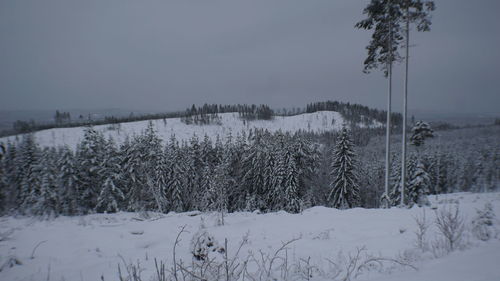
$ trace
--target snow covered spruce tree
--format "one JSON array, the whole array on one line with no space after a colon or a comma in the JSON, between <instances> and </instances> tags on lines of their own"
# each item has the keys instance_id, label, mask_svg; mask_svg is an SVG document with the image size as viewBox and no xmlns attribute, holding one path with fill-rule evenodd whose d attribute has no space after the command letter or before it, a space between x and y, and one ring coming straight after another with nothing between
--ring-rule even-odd
<instances>
[{"instance_id":1,"label":"snow covered spruce tree","mask_svg":"<svg viewBox=\"0 0 500 281\"><path fill-rule=\"evenodd\" d=\"M264 175L265 177L266 155L267 151L265 149L266 145L264 139L263 133L255 129L249 136L249 145L245 147L246 149L243 153L241 181L243 186L242 186L246 193L246 209L251 210L262 209L266 209L264 198L265 182Z\"/></svg>"},{"instance_id":2,"label":"snow covered spruce tree","mask_svg":"<svg viewBox=\"0 0 500 281\"><path fill-rule=\"evenodd\" d=\"M84 136L81 143L78 145L76 154L80 167L78 176L78 180L82 183L81 188L80 200L83 212L89 212L94 210L103 181L101 176L99 173L102 163L104 163L106 142L102 134L91 127L89 127L84 130Z\"/></svg>"},{"instance_id":3,"label":"snow covered spruce tree","mask_svg":"<svg viewBox=\"0 0 500 281\"><path fill-rule=\"evenodd\" d=\"M151 121L142 134L136 137L128 144L122 147L122 168L125 172L124 179L128 186L126 197L128 205L127 209L131 211L154 210L162 212L164 210L166 202L165 198L166 182L157 181L158 169L159 169L160 157L164 157L161 140L158 136Z\"/></svg>"},{"instance_id":4,"label":"snow covered spruce tree","mask_svg":"<svg viewBox=\"0 0 500 281\"><path fill-rule=\"evenodd\" d=\"M417 121L413 127L412 130L412 135L410 139L411 144L417 147L423 146L425 139L430 138L434 136L433 131L428 123L421 121Z\"/></svg>"},{"instance_id":5,"label":"snow covered spruce tree","mask_svg":"<svg viewBox=\"0 0 500 281\"><path fill-rule=\"evenodd\" d=\"M81 213L80 198L80 184L78 176L78 163L75 159L74 154L67 146L60 149L58 161L57 160L58 172L57 177L58 183L58 187L61 200L61 213L65 215L76 215Z\"/></svg>"},{"instance_id":6,"label":"snow covered spruce tree","mask_svg":"<svg viewBox=\"0 0 500 281\"><path fill-rule=\"evenodd\" d=\"M338 139L333 156L332 169L331 175L333 176L333 180L331 184L331 191L328 199L331 206L337 208L345 209L357 206L359 201L359 191L358 180L356 174L356 167L354 145L350 137L346 126L343 126Z\"/></svg>"},{"instance_id":7,"label":"snow covered spruce tree","mask_svg":"<svg viewBox=\"0 0 500 281\"><path fill-rule=\"evenodd\" d=\"M208 193L208 209L211 210L219 212L219 224L224 225L224 217L228 210L228 198L230 186L231 181L228 173L231 162L231 156L229 153L230 151L226 149L223 154L221 160L220 164L216 166L214 172L212 181L210 181Z\"/></svg>"},{"instance_id":8,"label":"snow covered spruce tree","mask_svg":"<svg viewBox=\"0 0 500 281\"><path fill-rule=\"evenodd\" d=\"M36 168L36 175L39 179L38 186L34 188L38 191L38 198L32 202L34 202L31 208L31 213L37 215L42 215L52 217L58 215L60 212L60 202L59 195L57 191L56 172L56 158L57 156L54 148L47 148L43 149L39 163Z\"/></svg>"},{"instance_id":9,"label":"snow covered spruce tree","mask_svg":"<svg viewBox=\"0 0 500 281\"><path fill-rule=\"evenodd\" d=\"M300 181L299 173L299 169L297 168L293 153L288 150L284 157L285 170L285 174L283 183L284 189L284 200L285 198L284 210L291 213L300 213L302 206L302 201L299 195Z\"/></svg>"},{"instance_id":10,"label":"snow covered spruce tree","mask_svg":"<svg viewBox=\"0 0 500 281\"><path fill-rule=\"evenodd\" d=\"M390 177L390 182L391 190L389 198L390 200L390 206L396 206L400 204L401 200L401 168L400 155L396 156L395 154L392 158L391 172Z\"/></svg>"},{"instance_id":11,"label":"snow covered spruce tree","mask_svg":"<svg viewBox=\"0 0 500 281\"><path fill-rule=\"evenodd\" d=\"M204 166L202 159L201 149L199 140L196 134L193 134L188 143L183 143L182 147L182 151L183 159L185 159L185 175L184 190L185 194L189 194L191 196L186 196L183 203L186 209L194 209L199 208L199 205L202 200L204 195L201 190L202 173Z\"/></svg>"},{"instance_id":12,"label":"snow covered spruce tree","mask_svg":"<svg viewBox=\"0 0 500 281\"><path fill-rule=\"evenodd\" d=\"M183 188L187 181L189 175L186 174L185 162L185 158L182 154L175 136L171 136L170 140L166 149L165 153L167 156L167 192L166 196L168 200L168 209L172 211L179 212L184 211L184 195L185 189Z\"/></svg>"},{"instance_id":13,"label":"snow covered spruce tree","mask_svg":"<svg viewBox=\"0 0 500 281\"><path fill-rule=\"evenodd\" d=\"M36 171L39 167L40 153L40 149L36 143L33 134L28 134L23 136L21 143L17 152L15 165L18 167L18 171L19 180L16 182L20 185L15 188L20 188L18 196L17 208L23 213L30 213L32 207L37 200L39 195L40 178Z\"/></svg>"},{"instance_id":14,"label":"snow covered spruce tree","mask_svg":"<svg viewBox=\"0 0 500 281\"><path fill-rule=\"evenodd\" d=\"M414 204L418 204L419 206L428 205L430 204L427 198L428 193L429 195L430 182L430 178L422 161L417 160L416 165L414 169L409 169L410 175L407 188L407 199L410 206Z\"/></svg>"},{"instance_id":15,"label":"snow covered spruce tree","mask_svg":"<svg viewBox=\"0 0 500 281\"><path fill-rule=\"evenodd\" d=\"M302 203L299 192L300 184L300 178L299 169L296 163L296 151L290 148L295 146L294 140L292 138L288 133L285 134L280 131L275 134L274 140L276 141L271 145L271 150L269 154L274 155L274 161L266 161L267 165L265 171L271 170L270 172L266 172L266 175L272 179L265 179L265 182L270 182L271 186L266 186L264 192L267 198L267 208L270 210L284 210L291 213L297 213L301 211ZM268 166L272 163L272 167Z\"/></svg>"},{"instance_id":16,"label":"snow covered spruce tree","mask_svg":"<svg viewBox=\"0 0 500 281\"><path fill-rule=\"evenodd\" d=\"M103 180L97 200L96 209L97 212L113 213L120 210L122 203L125 198L124 194L119 186L120 180L120 173L121 171L118 157L115 145L113 140L109 139L106 143L105 152L105 158L99 173Z\"/></svg>"},{"instance_id":17,"label":"snow covered spruce tree","mask_svg":"<svg viewBox=\"0 0 500 281\"><path fill-rule=\"evenodd\" d=\"M14 210L19 207L21 197L20 196L20 188L19 188L21 180L20 173L20 167L15 163L18 163L16 156L18 157L18 150L15 144L7 141L6 152L2 158L3 173L5 188L4 192L5 200L4 210L7 212Z\"/></svg>"}]
</instances>

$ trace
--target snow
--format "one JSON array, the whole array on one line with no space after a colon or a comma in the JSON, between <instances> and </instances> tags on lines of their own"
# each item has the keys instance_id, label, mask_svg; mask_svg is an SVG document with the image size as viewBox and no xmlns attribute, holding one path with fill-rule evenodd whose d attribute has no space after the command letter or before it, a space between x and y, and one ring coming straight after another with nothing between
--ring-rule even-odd
<instances>
[{"instance_id":1,"label":"snow","mask_svg":"<svg viewBox=\"0 0 500 281\"><path fill-rule=\"evenodd\" d=\"M4 268L0 273L0 280L46 280L50 271L50 280L102 280L117 280L117 264L123 264L122 257L126 262L141 263L143 280L148 280L154 273L154 257L164 260L168 266L172 259L172 252L175 239L181 227L187 226L176 252L178 259L190 262L190 240L203 223L208 233L214 236L220 245L224 245L224 239L228 238L228 251L230 256L234 254L242 238L248 235L248 243L242 247L241 256L259 252L272 253L286 241L294 238L299 239L288 246L287 254L291 263L300 259L311 257L311 262L326 270L325 258L334 259L343 254L353 253L357 248L365 247L367 253L393 258L405 252L416 252L415 243L416 224L413 218L425 212L431 221L434 217L434 212L430 207L405 209L358 209L340 210L323 207L313 207L300 214L289 214L283 211L265 214L242 212L227 214L224 226L217 225L216 215L196 212L160 214L153 214L148 218L135 213L97 214L74 217L59 217L52 220L41 220L24 217L0 217L0 233L12 233L0 241L0 267L10 257L17 257L23 264ZM389 273L372 272L361 275L357 280L500 280L500 269L496 262L500 257L500 241L498 237L486 242L479 241L469 235L467 239L468 245L465 249L437 258L428 253L420 255L415 264L420 270L416 271L409 268L398 268ZM497 218L500 218L500 193L456 193L432 198L433 205L439 209L458 205L469 227L477 209L482 209L486 202L491 202ZM427 238L431 241L437 237L436 229L433 225ZM31 260L34 247L40 243Z\"/></svg>"},{"instance_id":2,"label":"snow","mask_svg":"<svg viewBox=\"0 0 500 281\"><path fill-rule=\"evenodd\" d=\"M262 129L266 129L272 132L280 130L291 132L296 132L300 130L319 133L329 131L334 131L339 130L344 122L344 120L340 113L331 111L321 111L319 112L302 114L293 116L276 116L271 121L264 120L244 121L240 119L238 113L229 113L217 114L221 119L220 124L200 125L188 125L182 122L180 118L170 118L166 119L152 120L153 125L159 136L166 141L174 134L178 140L187 140L195 134L201 139L205 134L214 140L217 135L224 137L231 133L234 137L238 133L256 128ZM74 149L83 137L84 131L84 127L77 127L75 128L59 128L40 131L35 133L35 137L38 144L42 146L53 146L66 145ZM122 123L118 126L110 125L102 125L93 127L97 130L103 132L106 138L112 136L118 144L122 142L127 138L139 134L145 129L149 121L139 121L135 122ZM15 141L17 136L0 138L0 142ZM372 126L382 126L379 122L374 121ZM358 125L362 127L363 123Z\"/></svg>"},{"instance_id":3,"label":"snow","mask_svg":"<svg viewBox=\"0 0 500 281\"><path fill-rule=\"evenodd\" d=\"M421 269L411 274L407 272L399 272L389 276L385 275L379 278L371 279L373 281L398 281L402 280L409 281L435 280L444 281L455 281L459 280L476 281L487 281L500 280L500 270L498 267L498 259L500 256L500 243L498 241L491 243L486 243L477 247L461 252L455 252L443 258L430 261L422 265Z\"/></svg>"}]
</instances>

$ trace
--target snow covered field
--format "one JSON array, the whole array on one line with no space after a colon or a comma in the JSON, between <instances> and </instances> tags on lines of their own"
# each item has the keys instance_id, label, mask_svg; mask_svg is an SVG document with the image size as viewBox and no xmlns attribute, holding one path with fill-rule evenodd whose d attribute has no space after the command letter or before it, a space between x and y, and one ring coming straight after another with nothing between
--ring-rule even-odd
<instances>
[{"instance_id":1,"label":"snow covered field","mask_svg":"<svg viewBox=\"0 0 500 281\"><path fill-rule=\"evenodd\" d=\"M319 112L302 114L294 116L277 116L272 120L268 121L262 120L258 120L247 122L239 118L238 113L227 113L219 114L220 120L220 124L202 125L188 125L182 122L180 118L174 118L154 120L152 122L158 134L163 140L167 140L174 134L178 140L186 140L190 138L195 134L201 139L205 134L214 139L218 135L225 138L230 132L234 136L238 133L256 128L266 129L272 132L280 130L291 132L302 130L319 133L327 131L332 131L340 129L345 120L342 117L338 112L328 111L321 111ZM42 146L52 146L67 145L71 148L75 148L83 137L84 131L84 127L77 127L75 128L59 128L40 131L35 133L36 141ZM122 123L118 126L114 125L105 125L95 126L96 130L103 132L106 138L112 136L117 143L123 142L126 138L139 134L145 129L149 121L136 121L138 122ZM15 141L17 136L0 138L0 142ZM379 122L374 121L373 126L382 126Z\"/></svg>"},{"instance_id":2,"label":"snow covered field","mask_svg":"<svg viewBox=\"0 0 500 281\"><path fill-rule=\"evenodd\" d=\"M382 260L383 268L371 265L364 268L356 278L354 272L348 280L500 280L500 269L497 263L500 257L500 242L498 234L500 211L500 193L456 193L432 198L432 206L440 210L458 207L465 220L466 229L461 249L449 254L419 250L416 245L416 217L422 217L424 212L431 225L425 239L430 245L440 239L434 220L435 212L431 207L406 209L365 209L359 208L344 210L316 207L305 210L302 214L290 214L283 212L263 214L239 212L227 215L223 226L217 224L217 214L182 213L154 214L145 215L133 213L99 214L75 217L59 217L55 219L41 221L34 218L20 217L0 217L0 267L0 280L118 280L118 263L125 272L124 263L140 264L142 280L156 280L154 257L165 262L168 270L172 267L174 241L181 228L186 226L176 250L176 260L190 266L193 259L191 252L193 237L198 237L203 230L215 238L214 248L223 247L226 237L228 258L234 257L242 239L247 238L238 255L238 262L248 261L249 272L266 263L266 257L271 257L285 242L296 239L277 255L271 275L281 280L308 280L305 273L311 271L312 280L340 280L346 274L350 259L361 249L359 264L372 256ZM484 242L477 239L471 234L471 222L476 215L476 209L483 209L487 202L491 203L497 218L494 222L496 237ZM216 251L208 254L217 261L223 260L224 254ZM15 259L21 263L10 267L7 262ZM391 259L409 264L405 265L394 263Z\"/></svg>"}]
</instances>

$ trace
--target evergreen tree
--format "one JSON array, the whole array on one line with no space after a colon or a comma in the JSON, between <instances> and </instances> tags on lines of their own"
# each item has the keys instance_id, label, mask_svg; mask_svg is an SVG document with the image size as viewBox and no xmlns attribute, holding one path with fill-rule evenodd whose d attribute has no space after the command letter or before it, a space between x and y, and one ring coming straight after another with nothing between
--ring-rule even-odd
<instances>
[{"instance_id":1,"label":"evergreen tree","mask_svg":"<svg viewBox=\"0 0 500 281\"><path fill-rule=\"evenodd\" d=\"M163 172L164 166L159 166L163 155L163 151L161 141L156 132L152 123L150 122L142 134L136 137L128 144L121 148L124 154L121 165L123 170L126 171L124 180L128 186L126 197L128 202L127 209L131 211L154 210L162 212L166 204L165 192L167 184L157 177Z\"/></svg>"},{"instance_id":2,"label":"evergreen tree","mask_svg":"<svg viewBox=\"0 0 500 281\"><path fill-rule=\"evenodd\" d=\"M389 73L389 69L395 61L401 60L398 49L401 44L403 39L402 32L402 28L400 24L400 19L402 16L402 11L399 4L400 0L372 0L363 11L367 18L355 24L356 28L371 30L373 29L372 38L369 44L366 48L368 51L368 55L364 62L364 72L368 73L371 70L381 67L387 76Z\"/></svg>"},{"instance_id":3,"label":"evergreen tree","mask_svg":"<svg viewBox=\"0 0 500 281\"><path fill-rule=\"evenodd\" d=\"M186 209L192 209L198 207L199 203L203 201L204 195L201 187L202 185L202 174L204 167L204 162L202 158L201 148L198 137L194 134L189 141L189 147L186 143L183 147L183 151L185 155L185 173L186 177L185 182L185 193L191 195L185 198L186 199L184 203Z\"/></svg>"},{"instance_id":4,"label":"evergreen tree","mask_svg":"<svg viewBox=\"0 0 500 281\"><path fill-rule=\"evenodd\" d=\"M228 210L228 198L230 183L228 172L230 163L230 156L227 150L222 157L221 162L215 169L213 179L210 183L210 187L208 191L209 195L209 210L218 211L220 218L220 224L224 226L224 217Z\"/></svg>"},{"instance_id":5,"label":"evergreen tree","mask_svg":"<svg viewBox=\"0 0 500 281\"><path fill-rule=\"evenodd\" d=\"M97 199L104 181L99 172L105 157L105 150L106 142L102 134L91 127L85 129L83 138L77 149L76 156L80 164L80 168L77 180L81 182L81 196L80 200L82 208L85 212L88 212L95 209Z\"/></svg>"},{"instance_id":6,"label":"evergreen tree","mask_svg":"<svg viewBox=\"0 0 500 281\"><path fill-rule=\"evenodd\" d=\"M100 170L99 169L99 174L103 181L97 200L96 206L95 208L97 212L113 213L119 211L125 197L123 191L116 185L120 183L120 173L121 169L115 145L113 140L109 139L106 143L104 161Z\"/></svg>"},{"instance_id":7,"label":"evergreen tree","mask_svg":"<svg viewBox=\"0 0 500 281\"><path fill-rule=\"evenodd\" d=\"M285 176L283 181L284 189L284 210L291 213L297 213L301 211L302 203L299 194L299 171L296 166L294 157L290 151L285 155L285 163L286 171Z\"/></svg>"},{"instance_id":8,"label":"evergreen tree","mask_svg":"<svg viewBox=\"0 0 500 281\"><path fill-rule=\"evenodd\" d=\"M264 178L265 172L264 170L266 165L265 162L266 155L265 146L262 133L258 131L254 131L252 135L249 136L250 142L243 154L244 154L242 162L242 180L243 188L246 192L248 197L256 205L250 206L253 210L265 208L263 200L263 190L265 186L265 182Z\"/></svg>"},{"instance_id":9,"label":"evergreen tree","mask_svg":"<svg viewBox=\"0 0 500 281\"><path fill-rule=\"evenodd\" d=\"M210 204L210 190L215 183L214 182L215 180L213 176L213 172L209 164L210 163L205 163L201 174L201 183L199 188L200 196L201 199L196 207L202 211L209 210Z\"/></svg>"},{"instance_id":10,"label":"evergreen tree","mask_svg":"<svg viewBox=\"0 0 500 281\"><path fill-rule=\"evenodd\" d=\"M10 142L7 142L6 153L3 158L2 164L3 168L5 189L4 195L5 197L5 203L4 208L7 212L18 207L21 203L21 195L20 193L21 179L20 166L16 165L20 163L16 157L18 150L14 144Z\"/></svg>"},{"instance_id":11,"label":"evergreen tree","mask_svg":"<svg viewBox=\"0 0 500 281\"><path fill-rule=\"evenodd\" d=\"M390 184L391 188L391 192L389 197L390 199L390 205L393 206L397 206L401 201L401 163L399 157L393 157L392 160L393 158L391 169Z\"/></svg>"},{"instance_id":12,"label":"evergreen tree","mask_svg":"<svg viewBox=\"0 0 500 281\"><path fill-rule=\"evenodd\" d=\"M178 212L184 211L184 186L188 179L185 170L185 165L182 164L185 162L185 157L182 156L182 152L179 147L178 143L174 136L172 136L168 145L167 151L166 153L168 157L168 173L167 184L168 188L167 193L167 198L169 198L170 206L170 210Z\"/></svg>"},{"instance_id":13,"label":"evergreen tree","mask_svg":"<svg viewBox=\"0 0 500 281\"><path fill-rule=\"evenodd\" d=\"M20 145L18 157L16 157L16 165L18 168L20 189L19 200L21 212L25 213L29 213L31 208L37 200L39 195L40 177L37 176L37 171L40 154L40 150L38 146L35 142L33 134L24 135Z\"/></svg>"},{"instance_id":14,"label":"evergreen tree","mask_svg":"<svg viewBox=\"0 0 500 281\"><path fill-rule=\"evenodd\" d=\"M287 174L286 150L288 143L286 142L285 135L279 130L274 137L274 143L270 147L271 151L265 154L270 154L274 155L274 161L267 163L271 170L272 171L268 172L271 179L270 183L271 185L267 187L266 191L266 195L269 199L268 200L267 208L270 210L284 210L286 204L285 191L286 185L285 181ZM265 168L264 171L269 170L269 168ZM270 166L271 163L274 166Z\"/></svg>"},{"instance_id":15,"label":"evergreen tree","mask_svg":"<svg viewBox=\"0 0 500 281\"><path fill-rule=\"evenodd\" d=\"M46 215L51 217L60 214L60 202L57 190L56 167L56 153L54 148L45 148L42 153L39 163L36 168L36 176L40 178L39 185L34 189L38 191L38 195L32 206L30 209L32 214L41 215Z\"/></svg>"},{"instance_id":16,"label":"evergreen tree","mask_svg":"<svg viewBox=\"0 0 500 281\"><path fill-rule=\"evenodd\" d=\"M145 184L145 188L142 193L147 203L146 209L154 209L153 205L156 207L156 211L163 212L166 204L165 192L166 188L166 183L163 181L163 177L166 172L164 164L166 163L161 159L163 156L162 141L158 136L152 122L150 121L145 131L140 138L140 150L142 153L142 166L143 168L141 172ZM162 178L158 178L160 175Z\"/></svg>"},{"instance_id":17,"label":"evergreen tree","mask_svg":"<svg viewBox=\"0 0 500 281\"><path fill-rule=\"evenodd\" d=\"M425 139L429 138L434 136L433 131L428 123L421 121L417 121L412 129L412 135L410 139L411 144L416 146L417 147L418 147L424 144Z\"/></svg>"},{"instance_id":18,"label":"evergreen tree","mask_svg":"<svg viewBox=\"0 0 500 281\"><path fill-rule=\"evenodd\" d=\"M420 206L429 205L429 200L428 202L427 196L429 193L430 179L429 175L426 170L424 165L421 160L417 160L415 167L413 169L409 169L410 175L408 183L407 192L407 199L411 206L413 204L417 204Z\"/></svg>"},{"instance_id":19,"label":"evergreen tree","mask_svg":"<svg viewBox=\"0 0 500 281\"><path fill-rule=\"evenodd\" d=\"M247 194L241 181L243 170L242 165L244 155L243 154L246 150L247 143L246 143L244 132L241 134L237 134L234 144L232 144L232 139L228 136L226 147L230 152L231 162L228 173L230 178L230 182L232 187L228 196L228 207L229 211L244 210L246 206L246 196Z\"/></svg>"},{"instance_id":20,"label":"evergreen tree","mask_svg":"<svg viewBox=\"0 0 500 281\"><path fill-rule=\"evenodd\" d=\"M58 170L58 185L61 201L61 213L67 215L76 215L81 213L81 208L79 200L81 196L81 191L79 186L78 169L74 154L67 146L61 149L59 155L59 159L57 164Z\"/></svg>"},{"instance_id":21,"label":"evergreen tree","mask_svg":"<svg viewBox=\"0 0 500 281\"><path fill-rule=\"evenodd\" d=\"M333 157L332 170L331 174L334 178L331 187L329 198L330 205L336 208L351 208L357 206L359 201L359 191L358 180L356 174L356 167L354 147L352 140L351 140L347 129L344 125L340 133Z\"/></svg>"}]
</instances>

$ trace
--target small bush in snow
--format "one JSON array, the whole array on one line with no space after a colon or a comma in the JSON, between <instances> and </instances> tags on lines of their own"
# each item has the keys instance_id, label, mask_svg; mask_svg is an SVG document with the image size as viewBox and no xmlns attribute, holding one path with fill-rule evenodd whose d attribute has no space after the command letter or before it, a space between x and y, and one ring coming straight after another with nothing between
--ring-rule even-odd
<instances>
[{"instance_id":1,"label":"small bush in snow","mask_svg":"<svg viewBox=\"0 0 500 281\"><path fill-rule=\"evenodd\" d=\"M219 246L218 243L213 236L211 236L208 232L203 229L199 229L201 230L193 236L191 250L192 255L194 260L199 261L207 261L210 259L211 253L224 253L225 251L224 247Z\"/></svg>"},{"instance_id":2,"label":"small bush in snow","mask_svg":"<svg viewBox=\"0 0 500 281\"><path fill-rule=\"evenodd\" d=\"M449 209L444 208L439 211L436 211L436 220L435 222L441 235L443 236L443 243L441 244L448 253L455 250L462 245L461 243L463 239L465 228L464 218L460 214L458 206L456 206L453 211L450 207ZM439 247L439 243L434 245Z\"/></svg>"},{"instance_id":3,"label":"small bush in snow","mask_svg":"<svg viewBox=\"0 0 500 281\"><path fill-rule=\"evenodd\" d=\"M477 216L473 219L472 224L472 232L475 237L480 240L485 241L491 239L494 235L493 222L494 224L495 215L493 211L492 203L486 203L483 210L477 210Z\"/></svg>"},{"instance_id":4,"label":"small bush in snow","mask_svg":"<svg viewBox=\"0 0 500 281\"><path fill-rule=\"evenodd\" d=\"M417 225L417 230L415 231L416 237L416 244L417 248L423 251L427 251L428 249L428 243L426 238L426 234L431 224L426 218L425 209L422 215L423 216L415 217L414 218Z\"/></svg>"}]
</instances>

